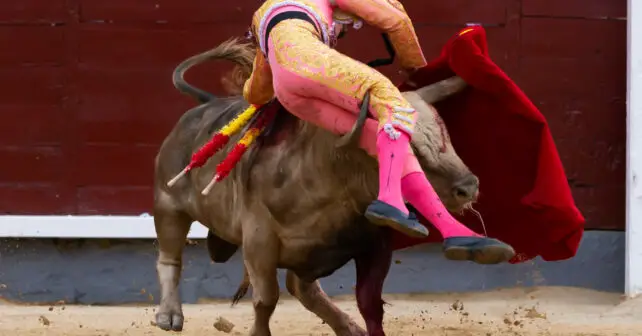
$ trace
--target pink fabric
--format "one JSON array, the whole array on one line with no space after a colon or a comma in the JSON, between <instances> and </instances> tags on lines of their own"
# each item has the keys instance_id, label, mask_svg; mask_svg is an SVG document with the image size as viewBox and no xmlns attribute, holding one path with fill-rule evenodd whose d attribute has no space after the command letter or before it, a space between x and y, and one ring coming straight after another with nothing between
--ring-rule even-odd
<instances>
[{"instance_id":1,"label":"pink fabric","mask_svg":"<svg viewBox=\"0 0 642 336\"><path fill-rule=\"evenodd\" d=\"M385 131L380 131L377 137L378 158L379 166L379 191L378 200L386 203L397 208L408 215L408 210L405 205L401 191L401 181L404 163L408 155L408 150L410 138L408 135L402 132L399 138L393 140Z\"/></svg>"},{"instance_id":2,"label":"pink fabric","mask_svg":"<svg viewBox=\"0 0 642 336\"><path fill-rule=\"evenodd\" d=\"M269 38L268 42L270 45L268 59L272 70L274 91L281 104L289 111L301 119L305 120L336 134L344 134L349 133L356 122L359 109L359 103L355 98L344 95L337 91L323 86L309 79L300 76L280 66L274 58L274 49ZM376 142L379 122L369 117L365 123L359 143L360 147L373 157L377 158L377 146ZM407 146L407 155L402 167L402 176L416 172L422 172L420 165L409 146ZM306 91L309 95L305 97L294 92L291 88ZM324 97L325 100L312 97ZM332 104L325 99L332 100ZM343 105L337 107L337 103Z\"/></svg>"},{"instance_id":3,"label":"pink fabric","mask_svg":"<svg viewBox=\"0 0 642 336\"><path fill-rule=\"evenodd\" d=\"M416 172L404 176L401 181L401 189L404 198L411 204L431 223L438 229L444 238L466 236L479 236L454 218L443 205L435 191L425 176L423 172Z\"/></svg>"}]
</instances>

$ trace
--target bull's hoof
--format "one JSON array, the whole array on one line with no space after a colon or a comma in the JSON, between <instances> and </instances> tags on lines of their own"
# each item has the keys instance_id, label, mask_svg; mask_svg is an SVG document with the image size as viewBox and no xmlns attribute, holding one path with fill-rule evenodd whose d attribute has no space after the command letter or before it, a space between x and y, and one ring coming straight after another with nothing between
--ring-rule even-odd
<instances>
[{"instance_id":1,"label":"bull's hoof","mask_svg":"<svg viewBox=\"0 0 642 336\"><path fill-rule=\"evenodd\" d=\"M333 331L335 332L336 336L368 336L368 335L367 331L358 325L353 321L350 320L350 321L344 324L342 322L341 327L333 327Z\"/></svg>"},{"instance_id":2,"label":"bull's hoof","mask_svg":"<svg viewBox=\"0 0 642 336\"><path fill-rule=\"evenodd\" d=\"M349 327L349 333L345 334L347 335L352 336L368 336L368 333L362 328L355 323L351 323Z\"/></svg>"},{"instance_id":3,"label":"bull's hoof","mask_svg":"<svg viewBox=\"0 0 642 336\"><path fill-rule=\"evenodd\" d=\"M159 328L166 331L182 331L183 327L184 319L182 313L160 313L160 312L156 314L156 323Z\"/></svg>"},{"instance_id":4,"label":"bull's hoof","mask_svg":"<svg viewBox=\"0 0 642 336\"><path fill-rule=\"evenodd\" d=\"M445 239L443 243L443 251L446 258L450 260L461 261L472 261L479 264L496 264L508 261L515 256L515 251L511 246L496 239L484 237L451 237Z\"/></svg>"}]
</instances>

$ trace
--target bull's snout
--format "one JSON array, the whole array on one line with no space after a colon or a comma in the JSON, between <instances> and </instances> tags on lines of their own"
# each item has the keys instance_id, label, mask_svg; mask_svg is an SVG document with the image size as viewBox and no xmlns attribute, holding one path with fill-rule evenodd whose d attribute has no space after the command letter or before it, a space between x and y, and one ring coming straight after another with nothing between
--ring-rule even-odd
<instances>
[{"instance_id":1,"label":"bull's snout","mask_svg":"<svg viewBox=\"0 0 642 336\"><path fill-rule=\"evenodd\" d=\"M452 192L455 199L460 203L466 203L477 200L479 189L479 180L474 174L470 174L465 177L457 182L454 186Z\"/></svg>"}]
</instances>

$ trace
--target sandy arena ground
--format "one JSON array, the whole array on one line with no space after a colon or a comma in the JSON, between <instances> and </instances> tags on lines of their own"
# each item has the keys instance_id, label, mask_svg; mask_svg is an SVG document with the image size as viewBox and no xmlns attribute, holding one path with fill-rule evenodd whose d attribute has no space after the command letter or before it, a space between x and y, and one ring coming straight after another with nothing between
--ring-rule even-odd
<instances>
[{"instance_id":1,"label":"sandy arena ground","mask_svg":"<svg viewBox=\"0 0 642 336\"><path fill-rule=\"evenodd\" d=\"M482 293L431 295L389 295L384 298L389 301L385 325L388 335L474 336L509 335L592 335L642 335L642 300L623 301L619 295L572 288L550 288L541 288L500 290ZM50 306L21 306L9 304L0 304L0 335L45 335L50 336L100 335L107 336L171 335L156 328L152 322L156 307L95 307L58 305ZM223 317L235 325L230 335L247 335L252 319L251 303L246 301L231 309L228 303L208 303L184 306L186 321L182 335L227 335L212 326L218 317ZM331 330L297 302L283 297L272 320L272 331L275 336L314 335L332 335ZM347 299L335 299L341 307L354 317L359 318L354 302Z\"/></svg>"}]
</instances>

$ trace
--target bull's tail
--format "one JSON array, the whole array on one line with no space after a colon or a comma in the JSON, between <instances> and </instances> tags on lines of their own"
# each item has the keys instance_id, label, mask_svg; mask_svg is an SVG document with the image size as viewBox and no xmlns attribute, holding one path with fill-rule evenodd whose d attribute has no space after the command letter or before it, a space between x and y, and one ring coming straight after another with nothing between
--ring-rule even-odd
<instances>
[{"instance_id":1,"label":"bull's tail","mask_svg":"<svg viewBox=\"0 0 642 336\"><path fill-rule=\"evenodd\" d=\"M183 61L175 68L172 78L174 86L182 93L192 97L201 103L206 103L217 97L199 88L193 86L185 81L184 76L185 72L194 66L207 61L221 59L233 61L237 65L233 73L233 83L226 83L227 85L242 86L242 83L250 76L252 69L252 65L255 54L255 49L248 43L241 43L238 38L233 38L224 42L212 49L193 56Z\"/></svg>"},{"instance_id":2,"label":"bull's tail","mask_svg":"<svg viewBox=\"0 0 642 336\"><path fill-rule=\"evenodd\" d=\"M235 306L247 293L251 285L249 278L249 275L246 267L244 265L244 275L242 280L238 287L236 292L232 298L232 301L231 306Z\"/></svg>"}]
</instances>

